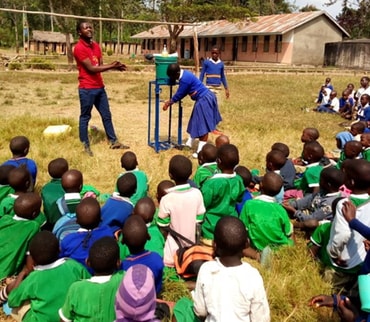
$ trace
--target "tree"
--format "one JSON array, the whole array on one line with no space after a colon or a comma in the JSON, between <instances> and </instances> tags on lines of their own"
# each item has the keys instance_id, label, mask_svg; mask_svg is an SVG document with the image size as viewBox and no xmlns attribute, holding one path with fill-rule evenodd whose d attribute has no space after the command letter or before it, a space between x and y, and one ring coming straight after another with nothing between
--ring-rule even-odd
<instances>
[{"instance_id":1,"label":"tree","mask_svg":"<svg viewBox=\"0 0 370 322\"><path fill-rule=\"evenodd\" d=\"M361 0L351 1L351 7L348 0L344 0L342 6L342 10L340 14L336 17L339 24L348 31L352 38L370 38L370 0ZM338 0L330 0L327 4L328 6L335 4Z\"/></svg>"},{"instance_id":2,"label":"tree","mask_svg":"<svg viewBox=\"0 0 370 322\"><path fill-rule=\"evenodd\" d=\"M315 6L311 4L309 4L305 5L306 6L300 8L299 11L302 12L306 12L319 11L319 9Z\"/></svg>"}]
</instances>

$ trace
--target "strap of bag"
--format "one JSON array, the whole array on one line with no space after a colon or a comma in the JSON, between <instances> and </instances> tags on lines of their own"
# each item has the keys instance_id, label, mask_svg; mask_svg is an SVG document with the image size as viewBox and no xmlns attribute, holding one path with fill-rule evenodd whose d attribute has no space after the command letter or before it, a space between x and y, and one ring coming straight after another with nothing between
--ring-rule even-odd
<instances>
[{"instance_id":1,"label":"strap of bag","mask_svg":"<svg viewBox=\"0 0 370 322\"><path fill-rule=\"evenodd\" d=\"M196 245L195 243L187 238L181 234L175 231L171 228L170 227L166 227L166 229L174 239L176 243L177 243L180 248L182 248L184 247L181 242L180 239L184 241L191 246Z\"/></svg>"}]
</instances>

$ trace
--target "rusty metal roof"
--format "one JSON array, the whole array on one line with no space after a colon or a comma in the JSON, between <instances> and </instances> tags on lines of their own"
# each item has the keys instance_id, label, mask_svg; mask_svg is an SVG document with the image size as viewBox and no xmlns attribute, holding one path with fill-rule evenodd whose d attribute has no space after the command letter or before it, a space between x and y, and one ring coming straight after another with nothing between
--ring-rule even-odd
<instances>
[{"instance_id":1,"label":"rusty metal roof","mask_svg":"<svg viewBox=\"0 0 370 322\"><path fill-rule=\"evenodd\" d=\"M339 25L326 11L313 11L311 12L303 12L283 14L276 15L262 16L257 17L243 21L232 22L225 20L212 21L195 24L199 38L205 37L228 36L254 35L273 34L284 34L305 24L321 16L323 16L330 20L337 28L341 30L345 37L350 37L346 30ZM161 25L135 35L131 38L141 39L160 38L169 38L167 26ZM180 35L180 38L184 38L193 37L193 26L185 26L184 29Z\"/></svg>"},{"instance_id":2,"label":"rusty metal roof","mask_svg":"<svg viewBox=\"0 0 370 322\"><path fill-rule=\"evenodd\" d=\"M66 43L66 35L60 32L42 31L37 30L33 30L32 33L32 40L41 42L58 43ZM73 44L73 37L70 33L69 35L71 44L72 42Z\"/></svg>"}]
</instances>

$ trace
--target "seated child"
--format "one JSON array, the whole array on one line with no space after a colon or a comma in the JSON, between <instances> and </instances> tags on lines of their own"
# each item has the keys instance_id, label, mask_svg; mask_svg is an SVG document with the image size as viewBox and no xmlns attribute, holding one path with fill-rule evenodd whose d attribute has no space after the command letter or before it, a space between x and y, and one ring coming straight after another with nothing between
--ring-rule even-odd
<instances>
[{"instance_id":1,"label":"seated child","mask_svg":"<svg viewBox=\"0 0 370 322\"><path fill-rule=\"evenodd\" d=\"M163 253L165 242L164 236L159 229L155 220L154 221L154 217L156 210L156 208L153 200L149 197L145 197L140 199L136 205L133 211L133 215L139 215L144 221L148 227L148 231L150 238L145 245L145 249L158 253L163 258Z\"/></svg>"},{"instance_id":2,"label":"seated child","mask_svg":"<svg viewBox=\"0 0 370 322\"><path fill-rule=\"evenodd\" d=\"M253 199L246 202L241 212L240 217L248 231L252 248L260 252L266 247L277 247L281 245L293 245L293 241L292 237L293 233L293 227L290 221L287 213L283 206L277 203L275 197L281 189L283 182L282 178L277 174L273 172L266 173L261 182L261 195Z\"/></svg>"},{"instance_id":3,"label":"seated child","mask_svg":"<svg viewBox=\"0 0 370 322\"><path fill-rule=\"evenodd\" d=\"M64 258L58 259L59 245L58 241L52 233L47 231L41 231L32 240L29 247L30 256L29 263L17 277L13 285L9 285L7 289L9 294L8 302L10 307L18 308L30 301L30 308L22 319L23 322L46 321L58 321L58 310L63 303L70 285L75 282L90 276L84 267L73 260Z\"/></svg>"},{"instance_id":4,"label":"seated child","mask_svg":"<svg viewBox=\"0 0 370 322\"><path fill-rule=\"evenodd\" d=\"M125 173L129 172L134 174L136 178L137 182L137 188L135 194L130 197L132 203L135 205L138 200L142 198L147 196L148 188L148 180L146 174L138 168L138 163L136 155L131 151L127 151L122 155L121 160L121 167L126 171L120 174L121 177Z\"/></svg>"},{"instance_id":5,"label":"seated child","mask_svg":"<svg viewBox=\"0 0 370 322\"><path fill-rule=\"evenodd\" d=\"M32 191L34 187L36 182L37 170L37 166L35 161L26 157L29 151L30 146L30 142L27 137L23 136L17 136L12 138L10 142L9 147L12 153L12 158L2 164L3 165L13 165L16 167L25 166L28 171L29 171L31 180L30 181L29 191Z\"/></svg>"},{"instance_id":6,"label":"seated child","mask_svg":"<svg viewBox=\"0 0 370 322\"><path fill-rule=\"evenodd\" d=\"M360 98L360 103L357 108L357 114L355 120L358 121L368 121L370 118L368 115L368 114L370 110L368 109L370 101L370 95L366 94L362 94Z\"/></svg>"},{"instance_id":7,"label":"seated child","mask_svg":"<svg viewBox=\"0 0 370 322\"><path fill-rule=\"evenodd\" d=\"M356 205L356 218L365 225L370 226L370 217L368 216L370 209L369 197L368 192L370 188L370 162L360 159L353 160L347 160L343 163L346 187L352 191L349 197L340 200L336 207L336 215L331 226L330 239L327 246L327 250L333 265L341 269L341 272L335 271L332 275L332 282L336 284L339 290L342 286L345 292L349 292L355 284L359 272L366 256L366 251L363 245L365 238L358 233L353 231L348 224L344 216L342 207L344 202L349 200Z\"/></svg>"},{"instance_id":8,"label":"seated child","mask_svg":"<svg viewBox=\"0 0 370 322\"><path fill-rule=\"evenodd\" d=\"M170 189L174 187L175 187L175 183L173 181L169 180L162 180L157 186L157 190L156 194L157 204L159 206L161 200L163 196L165 196ZM155 216L154 217L155 222L159 221L158 220L158 217L159 207L158 207L157 207Z\"/></svg>"},{"instance_id":9,"label":"seated child","mask_svg":"<svg viewBox=\"0 0 370 322\"><path fill-rule=\"evenodd\" d=\"M301 137L301 141L304 145L310 142L317 141L319 137L319 131L315 128L305 128L302 133ZM292 160L295 165L298 165L305 166L306 164L305 160L303 158L303 150L301 156L297 158Z\"/></svg>"},{"instance_id":10,"label":"seated child","mask_svg":"<svg viewBox=\"0 0 370 322\"><path fill-rule=\"evenodd\" d=\"M282 177L284 181L284 191L285 191L296 188L294 186L294 180L296 175L296 171L293 163L291 159L288 158L290 153L289 147L285 144L280 142L276 142L271 146L271 150L278 150L283 153L286 159L285 163L281 169L280 170L280 174Z\"/></svg>"},{"instance_id":11,"label":"seated child","mask_svg":"<svg viewBox=\"0 0 370 322\"><path fill-rule=\"evenodd\" d=\"M320 89L318 97L315 102L316 102L317 106L328 103L328 102L330 98L330 93L331 93L333 89L332 85L331 87L327 87L326 84L323 84Z\"/></svg>"},{"instance_id":12,"label":"seated child","mask_svg":"<svg viewBox=\"0 0 370 322\"><path fill-rule=\"evenodd\" d=\"M2 200L10 194L12 194L14 193L14 189L9 185L9 175L10 171L14 169L15 167L11 165L1 165L0 168L0 204Z\"/></svg>"},{"instance_id":13,"label":"seated child","mask_svg":"<svg viewBox=\"0 0 370 322\"><path fill-rule=\"evenodd\" d=\"M101 212L100 205L96 199L92 197L88 197L81 200L81 201L76 208L76 222L80 228L75 232L71 232L62 239L60 245L60 257L68 257L74 259L86 267L86 259L88 256L89 250L94 242L99 239L106 236L113 237L113 233L109 227L103 226L99 227L101 219Z\"/></svg>"},{"instance_id":14,"label":"seated child","mask_svg":"<svg viewBox=\"0 0 370 322\"><path fill-rule=\"evenodd\" d=\"M330 267L334 269L336 268L332 264L329 255L326 248L330 239L330 233L332 222L330 221L322 221L315 229L310 237L310 241L308 244L308 249L310 254L313 259L317 260L325 267ZM339 197L334 199L331 206L332 210L333 218L336 214L336 207L338 202L343 198Z\"/></svg>"},{"instance_id":15,"label":"seated child","mask_svg":"<svg viewBox=\"0 0 370 322\"><path fill-rule=\"evenodd\" d=\"M362 152L363 159L370 161L370 133L365 133L361 135L361 142L360 140L363 149Z\"/></svg>"},{"instance_id":16,"label":"seated child","mask_svg":"<svg viewBox=\"0 0 370 322\"><path fill-rule=\"evenodd\" d=\"M169 227L180 234L194 242L196 237L196 223L202 221L205 210L203 200L202 193L197 189L190 186L187 181L192 172L192 164L190 160L184 156L180 155L174 155L169 162L169 174L171 179L175 181L176 186L167 190L167 194L162 197L159 204L158 223L160 227ZM176 242L171 235L168 235L165 243L164 254L164 264L169 267L174 267L174 256L178 246Z\"/></svg>"},{"instance_id":17,"label":"seated child","mask_svg":"<svg viewBox=\"0 0 370 322\"><path fill-rule=\"evenodd\" d=\"M342 92L342 96L339 100L339 112L341 116L342 117L346 119L352 119L352 115L353 111L354 101L352 97L350 97L351 92L349 92L351 91L347 89Z\"/></svg>"},{"instance_id":18,"label":"seated child","mask_svg":"<svg viewBox=\"0 0 370 322\"><path fill-rule=\"evenodd\" d=\"M18 273L21 269L24 262L29 243L32 238L40 229L40 223L34 219L40 214L41 200L40 196L35 193L24 193L17 198L14 203L15 216L6 215L0 219L1 250L0 255L0 280L5 277Z\"/></svg>"},{"instance_id":19,"label":"seated child","mask_svg":"<svg viewBox=\"0 0 370 322\"><path fill-rule=\"evenodd\" d=\"M221 135L217 137L215 141L216 148L218 148L223 145L226 144L230 144L230 141L228 136L224 135Z\"/></svg>"},{"instance_id":20,"label":"seated child","mask_svg":"<svg viewBox=\"0 0 370 322\"><path fill-rule=\"evenodd\" d=\"M116 322L140 321L155 322L159 322L160 320L156 318L156 295L153 272L146 266L139 264L135 264L128 269L118 290L115 302Z\"/></svg>"},{"instance_id":21,"label":"seated child","mask_svg":"<svg viewBox=\"0 0 370 322\"><path fill-rule=\"evenodd\" d=\"M20 168L15 168L10 171L8 179L9 185L13 190L14 192L9 194L1 201L0 206L0 217L7 215L14 215L14 208L13 210L15 200L22 194L27 192L31 182L30 181L29 173L27 169L23 167L18 167Z\"/></svg>"},{"instance_id":22,"label":"seated child","mask_svg":"<svg viewBox=\"0 0 370 322\"><path fill-rule=\"evenodd\" d=\"M322 95L323 95L322 90L323 88L327 88L331 91L335 89L334 88L332 84L331 83L331 78L327 77L329 78L326 78L324 83L320 88L320 89L317 99L314 101L317 103L321 103L323 98Z\"/></svg>"},{"instance_id":23,"label":"seated child","mask_svg":"<svg viewBox=\"0 0 370 322\"><path fill-rule=\"evenodd\" d=\"M58 207L56 201L60 198L64 196L65 192L62 186L62 181L61 179L63 175L69 168L68 161L63 158L58 158L49 162L48 167L48 172L51 178L51 180L42 187L41 191L41 195L43 202L43 207L44 213L47 219L47 226L51 231L58 218L59 220L58 213L59 215Z\"/></svg>"},{"instance_id":24,"label":"seated child","mask_svg":"<svg viewBox=\"0 0 370 322\"><path fill-rule=\"evenodd\" d=\"M329 97L329 99L327 103L324 103L318 106L316 110L315 108L314 111L320 112L333 113L339 113L340 106L339 104L339 100L337 97L337 92L333 90L330 94Z\"/></svg>"},{"instance_id":25,"label":"seated child","mask_svg":"<svg viewBox=\"0 0 370 322\"><path fill-rule=\"evenodd\" d=\"M150 268L154 276L155 282L156 293L159 294L162 288L162 280L164 264L162 258L158 253L149 251L144 248L146 243L150 238L147 228L144 221L140 216L132 215L127 220L122 229L122 241L129 248L130 254L127 258L122 261L121 268L126 271L132 266L138 264L142 264Z\"/></svg>"},{"instance_id":26,"label":"seated child","mask_svg":"<svg viewBox=\"0 0 370 322\"><path fill-rule=\"evenodd\" d=\"M310 142L305 144L303 152L303 160L307 163L305 172L303 174L302 178L301 178L295 182L297 189L302 190L304 194L311 193L319 192L319 188L320 174L323 168L323 167L320 163L324 155L324 150L322 146L318 142L314 141L315 142Z\"/></svg>"},{"instance_id":27,"label":"seated child","mask_svg":"<svg viewBox=\"0 0 370 322\"><path fill-rule=\"evenodd\" d=\"M305 221L314 219L318 221L327 220L332 220L333 217L332 212L332 202L339 197L341 197L341 193L339 189L344 183L344 173L336 168L330 167L322 170L320 177L320 192L307 195L301 199L296 200L292 199L287 202L282 206L292 215L292 217L298 221Z\"/></svg>"},{"instance_id":28,"label":"seated child","mask_svg":"<svg viewBox=\"0 0 370 322\"><path fill-rule=\"evenodd\" d=\"M217 164L216 160L217 156L217 148L212 144L207 143L203 146L201 151L198 154L198 161L199 165L197 169L193 179L196 185L201 188L204 182L218 172Z\"/></svg>"},{"instance_id":29,"label":"seated child","mask_svg":"<svg viewBox=\"0 0 370 322\"><path fill-rule=\"evenodd\" d=\"M52 232L56 235L59 240L62 240L68 233L72 231L76 231L79 227L76 223L76 209L77 205L81 202L81 197L80 193L83 185L83 176L80 170L72 169L65 172L62 177L62 186L65 192L64 196L60 198L56 202L58 209L58 214L53 218L57 219Z\"/></svg>"},{"instance_id":30,"label":"seated child","mask_svg":"<svg viewBox=\"0 0 370 322\"><path fill-rule=\"evenodd\" d=\"M266 167L267 171L274 172L282 177L283 181L285 179L281 176L280 169L284 166L286 162L286 158L284 154L281 151L277 150L272 150L266 154ZM279 193L275 196L276 200L278 203L282 203L284 198L284 185L283 185Z\"/></svg>"},{"instance_id":31,"label":"seated child","mask_svg":"<svg viewBox=\"0 0 370 322\"><path fill-rule=\"evenodd\" d=\"M116 231L122 228L125 222L129 215L131 215L134 206L131 200L132 196L134 195L137 188L137 181L136 177L133 173L129 172L119 177L116 185L118 192L113 193L103 206L101 212L102 221L101 225L110 227L112 231Z\"/></svg>"},{"instance_id":32,"label":"seated child","mask_svg":"<svg viewBox=\"0 0 370 322\"><path fill-rule=\"evenodd\" d=\"M354 141L348 141L345 145L343 151L342 151L335 167L340 170L345 159L354 159L358 158L362 156L361 154L363 147L361 143L361 142L353 140Z\"/></svg>"},{"instance_id":33,"label":"seated child","mask_svg":"<svg viewBox=\"0 0 370 322\"><path fill-rule=\"evenodd\" d=\"M252 180L252 175L248 168L240 165L235 168L235 173L240 176L242 178L245 189L242 199L242 201L237 203L236 205L236 209L239 215L246 201L247 201L253 198L252 194L251 193L248 188Z\"/></svg>"},{"instance_id":34,"label":"seated child","mask_svg":"<svg viewBox=\"0 0 370 322\"><path fill-rule=\"evenodd\" d=\"M217 222L214 233L214 250L216 257L214 261L208 261L201 266L197 279L193 296L194 306L194 312L196 316L207 321L239 321L243 316L246 321L253 321L266 322L270 321L270 310L262 278L259 272L248 263L241 260L243 256L243 249L248 247L248 235L242 222L237 218L229 216L225 216ZM193 319L188 319L188 321L193 321Z\"/></svg>"},{"instance_id":35,"label":"seated child","mask_svg":"<svg viewBox=\"0 0 370 322\"><path fill-rule=\"evenodd\" d=\"M90 249L87 261L88 266L93 270L94 274L92 278L86 280L78 281L72 284L69 289L63 305L59 312L60 319L65 322L74 321L89 321L112 322L116 318L114 306L116 294L123 277L123 271L116 272L120 264L119 257L119 248L115 239L108 237L103 237L95 242Z\"/></svg>"},{"instance_id":36,"label":"seated child","mask_svg":"<svg viewBox=\"0 0 370 322\"><path fill-rule=\"evenodd\" d=\"M217 160L217 165L221 172L216 174L204 183L201 189L206 210L202 227L202 242L207 245L211 245L214 229L219 219L225 215L238 216L236 209L236 204L241 201L245 190L242 178L234 172L234 168L239 164L239 152L236 146L231 144L227 144L222 146L218 149Z\"/></svg>"}]
</instances>

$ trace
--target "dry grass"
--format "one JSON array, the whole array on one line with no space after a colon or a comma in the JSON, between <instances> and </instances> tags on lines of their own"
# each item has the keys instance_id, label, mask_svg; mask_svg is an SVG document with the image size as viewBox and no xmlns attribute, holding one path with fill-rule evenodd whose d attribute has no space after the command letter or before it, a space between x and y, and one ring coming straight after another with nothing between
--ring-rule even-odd
<instances>
[{"instance_id":1,"label":"dry grass","mask_svg":"<svg viewBox=\"0 0 370 322\"><path fill-rule=\"evenodd\" d=\"M11 156L7 146L10 138L16 135L25 135L31 139L31 149L29 157L35 159L39 168L37 184L38 189L50 179L47 172L48 162L57 157L63 157L70 161L70 168L77 168L83 172L85 183L92 184L102 192L112 192L117 174L121 172L119 159L123 151L109 150L104 138L100 135L94 136L92 148L96 157L90 158L84 154L78 138L77 122L79 113L79 103L77 95L77 76L75 72L24 72L0 71L1 110L0 147L0 162L7 160ZM300 137L303 127L317 127L321 134L320 141L328 152L335 148L334 134L343 129L337 125L342 120L336 116L302 112L301 106L311 107L319 86L327 75L252 74L234 74L228 76L232 97L228 100L223 99L220 108L224 120L220 127L239 148L241 164L264 171L264 159L271 145L277 141L285 142L291 149L291 156L299 156L302 148ZM176 150L170 150L157 153L147 145L148 81L154 78L154 74L134 72L119 73L109 72L104 75L117 134L122 141L130 145L132 150L137 154L140 168L148 174L150 186L150 194L154 198L156 186L160 180L168 179L167 166L171 157L179 152L190 156L190 152L180 152ZM300 238L296 247L282 250L273 259L271 269L260 268L263 275L271 307L272 321L335 321L330 316L330 311L321 310L315 311L307 306L308 299L317 293L329 292L330 287L321 281L317 266L309 260L306 254L304 241ZM54 138L44 138L42 132L47 125L68 124L72 126L72 131L65 136ZM333 83L340 93L349 81L358 84L360 76L352 77L347 75L333 77ZM192 103L189 99L184 99L184 130L191 111ZM161 137L165 136L167 113L160 110L162 120ZM95 111L90 124L102 128L100 116ZM164 88L162 98L166 98L169 89ZM174 127L172 134L176 135L177 131ZM213 141L215 137L211 135L209 139ZM195 169L196 161L192 161Z\"/></svg>"}]
</instances>

